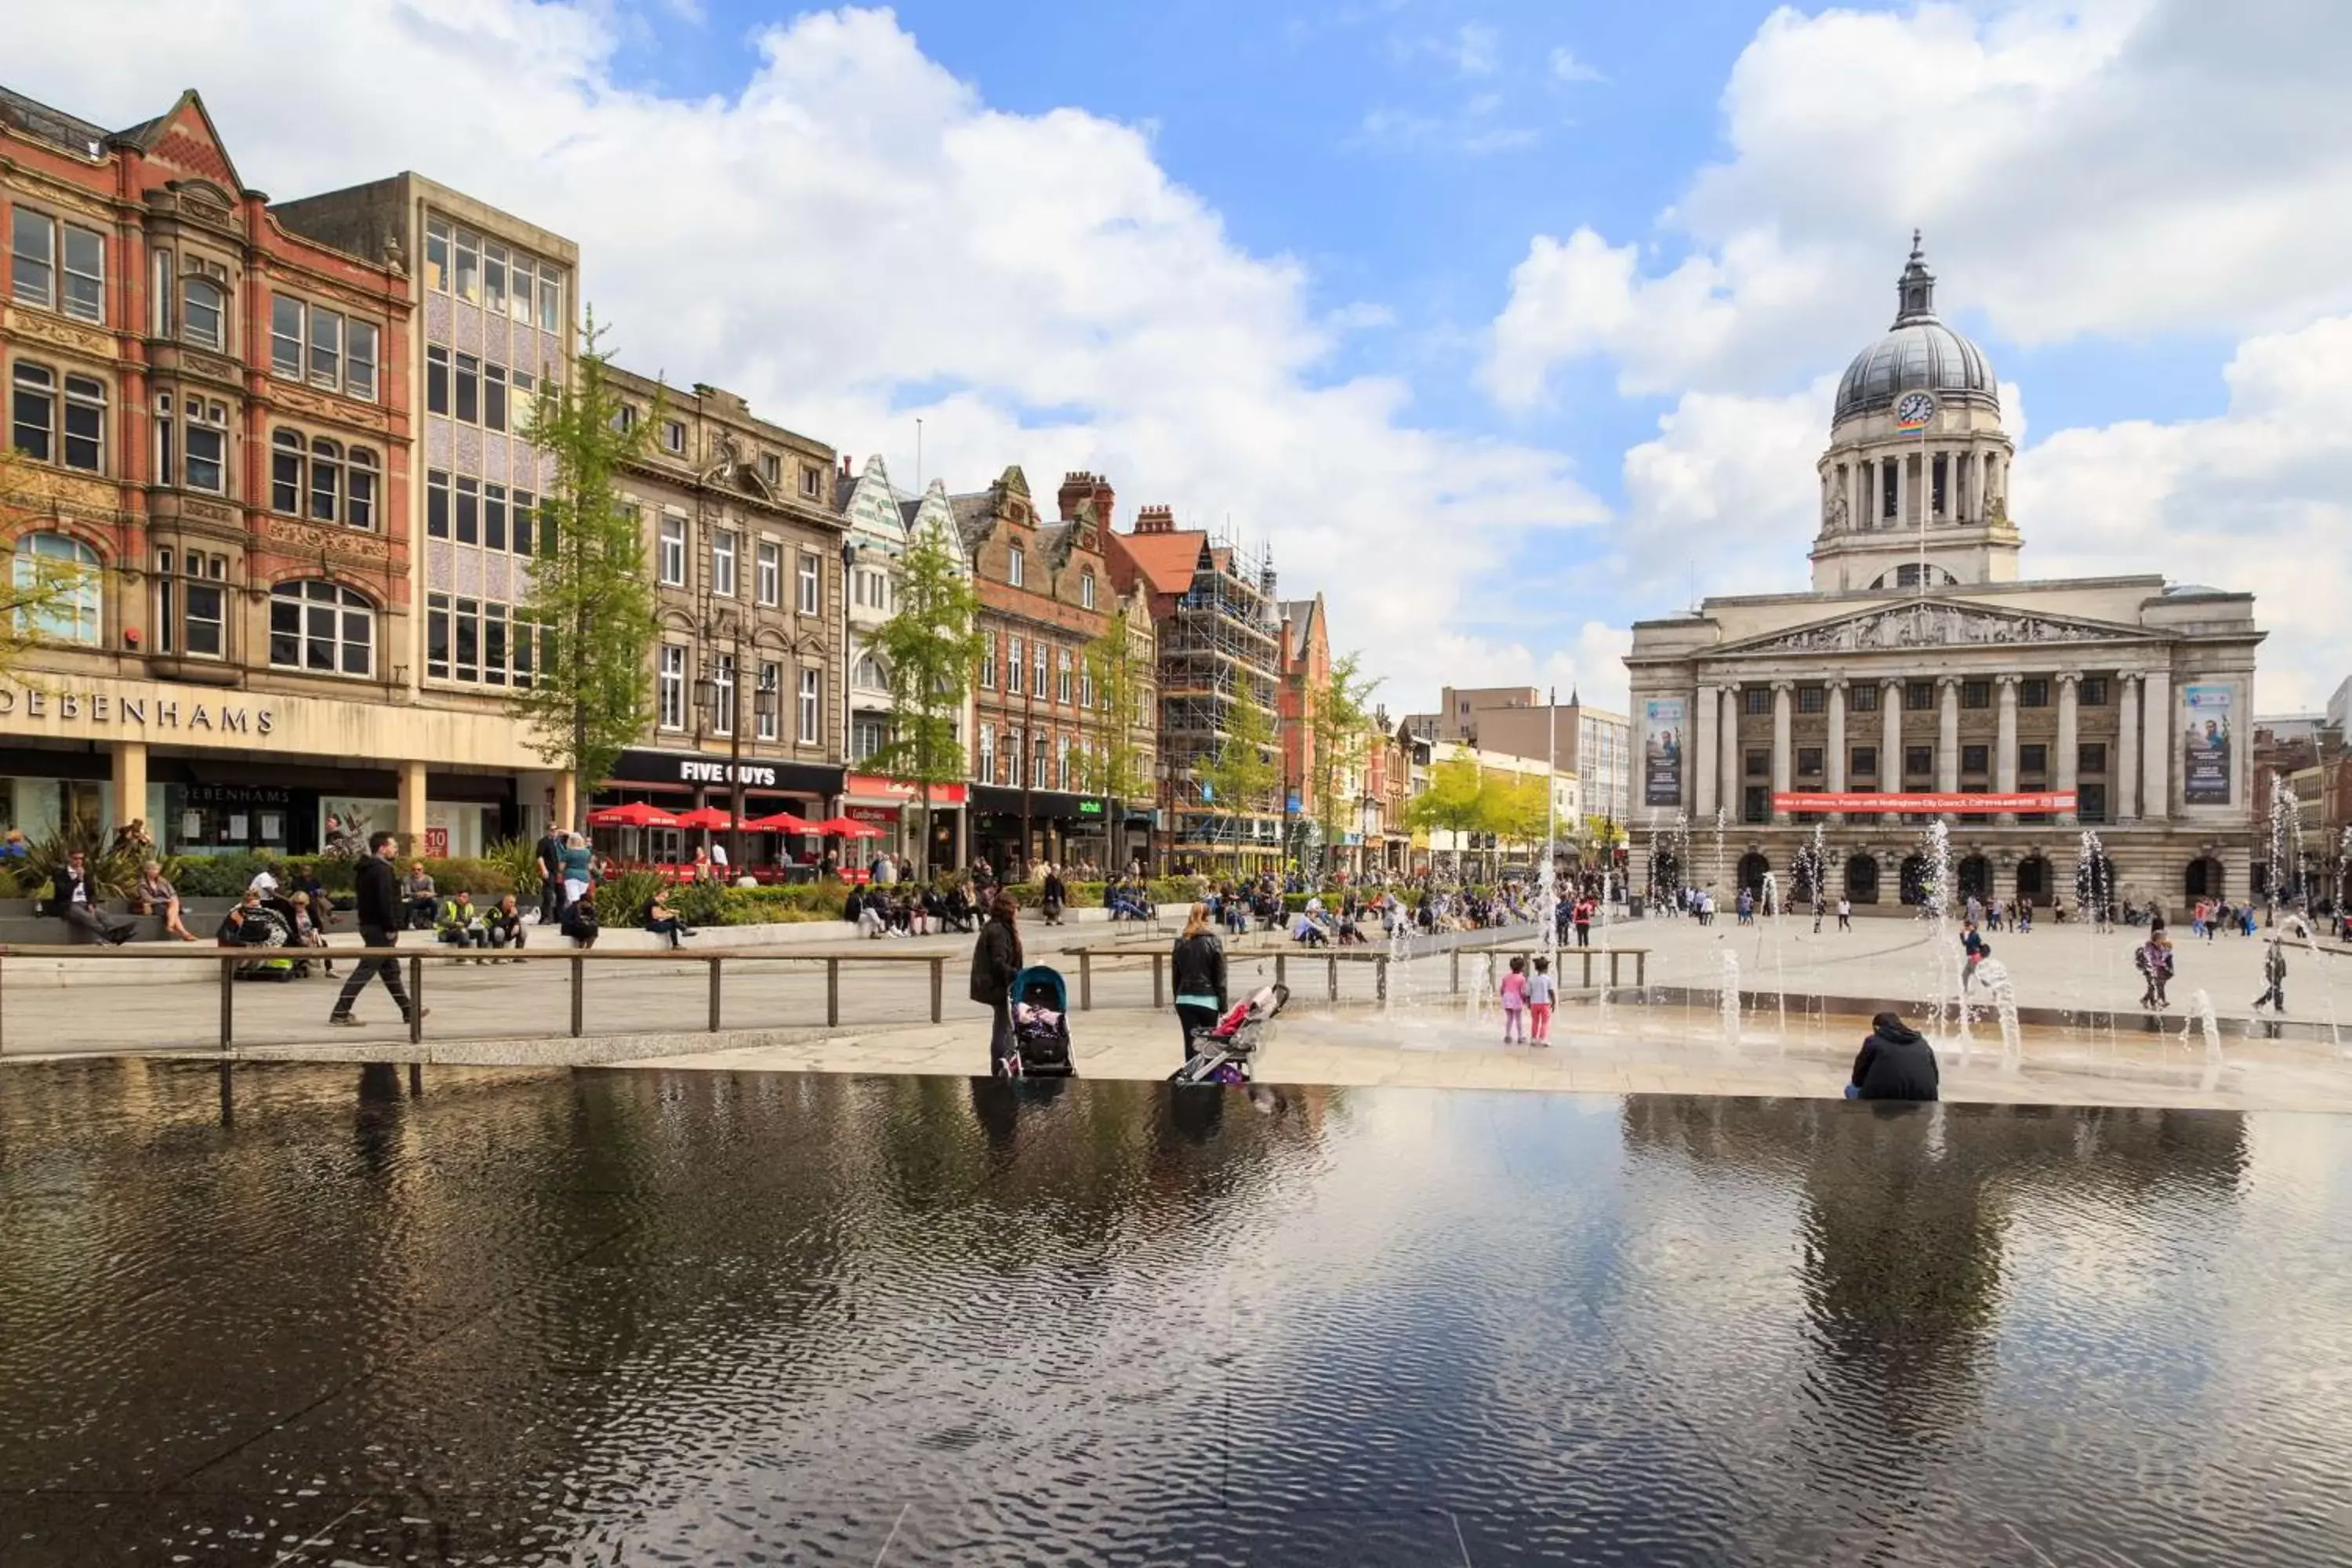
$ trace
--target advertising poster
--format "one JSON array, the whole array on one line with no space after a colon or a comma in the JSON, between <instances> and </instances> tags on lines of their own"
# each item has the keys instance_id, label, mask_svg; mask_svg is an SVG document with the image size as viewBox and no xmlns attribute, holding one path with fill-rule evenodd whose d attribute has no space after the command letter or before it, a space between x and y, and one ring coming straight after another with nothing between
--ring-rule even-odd
<instances>
[{"instance_id":1,"label":"advertising poster","mask_svg":"<svg viewBox=\"0 0 2352 1568\"><path fill-rule=\"evenodd\" d=\"M1648 806L1674 806L1681 804L1685 707L1681 699L1653 699L1644 700L1643 802Z\"/></svg>"},{"instance_id":2,"label":"advertising poster","mask_svg":"<svg viewBox=\"0 0 2352 1568\"><path fill-rule=\"evenodd\" d=\"M2232 799L2232 711L2234 687L2223 684L2186 684L2180 693L2183 716L2183 773L2185 804L2192 805L2229 805Z\"/></svg>"}]
</instances>

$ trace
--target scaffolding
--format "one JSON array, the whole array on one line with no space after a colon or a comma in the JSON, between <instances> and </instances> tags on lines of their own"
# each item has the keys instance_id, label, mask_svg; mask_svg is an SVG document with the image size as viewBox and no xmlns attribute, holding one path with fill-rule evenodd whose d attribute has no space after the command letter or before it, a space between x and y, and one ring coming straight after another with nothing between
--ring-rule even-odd
<instances>
[{"instance_id":1,"label":"scaffolding","mask_svg":"<svg viewBox=\"0 0 2352 1568\"><path fill-rule=\"evenodd\" d=\"M1223 751L1237 704L1246 701L1263 710L1273 731L1281 665L1280 629L1276 608L1276 572L1269 553L1223 534L1206 538L1190 585L1158 628L1157 665L1161 714L1160 746L1167 782L1163 799L1174 847L1228 851L1238 847L1278 850L1280 814L1254 802L1234 820L1230 804L1204 799L1200 771Z\"/></svg>"}]
</instances>

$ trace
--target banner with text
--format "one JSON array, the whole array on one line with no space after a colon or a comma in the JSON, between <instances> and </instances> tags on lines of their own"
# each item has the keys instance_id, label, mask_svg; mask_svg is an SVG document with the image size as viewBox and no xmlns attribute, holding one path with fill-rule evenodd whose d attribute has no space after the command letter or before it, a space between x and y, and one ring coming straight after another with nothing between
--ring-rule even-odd
<instances>
[{"instance_id":1,"label":"banner with text","mask_svg":"<svg viewBox=\"0 0 2352 1568\"><path fill-rule=\"evenodd\" d=\"M2183 731L2183 798L2185 805L2228 805L2232 802L2231 728L2234 687L2225 684L2185 684L2180 689Z\"/></svg>"},{"instance_id":2,"label":"banner with text","mask_svg":"<svg viewBox=\"0 0 2352 1568\"><path fill-rule=\"evenodd\" d=\"M1773 809L1779 813L1916 814L1953 815L2047 814L2074 812L2078 806L2074 790L2006 794L1878 793L1775 793L1772 797Z\"/></svg>"},{"instance_id":3,"label":"banner with text","mask_svg":"<svg viewBox=\"0 0 2352 1568\"><path fill-rule=\"evenodd\" d=\"M1643 758L1644 804L1649 806L1673 806L1681 804L1683 745L1686 710L1682 699L1646 700L1643 704L1644 752Z\"/></svg>"}]
</instances>

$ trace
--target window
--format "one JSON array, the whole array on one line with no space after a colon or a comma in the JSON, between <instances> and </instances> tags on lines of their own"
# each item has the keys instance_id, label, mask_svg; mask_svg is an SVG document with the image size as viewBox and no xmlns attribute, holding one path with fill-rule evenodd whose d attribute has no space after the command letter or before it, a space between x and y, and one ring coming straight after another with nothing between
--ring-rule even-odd
<instances>
[{"instance_id":1,"label":"window","mask_svg":"<svg viewBox=\"0 0 2352 1568\"><path fill-rule=\"evenodd\" d=\"M757 604L766 606L775 606L781 604L781 547L775 542L761 541L757 544L755 589Z\"/></svg>"},{"instance_id":2,"label":"window","mask_svg":"<svg viewBox=\"0 0 2352 1568\"><path fill-rule=\"evenodd\" d=\"M712 732L721 736L732 735L737 715L736 666L732 654L723 652L717 655L713 663L711 688L712 712L710 717Z\"/></svg>"},{"instance_id":3,"label":"window","mask_svg":"<svg viewBox=\"0 0 2352 1568\"><path fill-rule=\"evenodd\" d=\"M154 419L154 473L159 483L170 483L177 469L176 426L173 415L173 397L169 393L157 395Z\"/></svg>"},{"instance_id":4,"label":"window","mask_svg":"<svg viewBox=\"0 0 2352 1568\"><path fill-rule=\"evenodd\" d=\"M1929 681L1909 681L1905 688L1905 707L1911 710L1927 710L1935 706L1935 684Z\"/></svg>"},{"instance_id":5,"label":"window","mask_svg":"<svg viewBox=\"0 0 2352 1568\"><path fill-rule=\"evenodd\" d=\"M882 677L880 665L870 651L861 651L854 662L852 677L853 684L863 689L880 691L887 689L887 684Z\"/></svg>"},{"instance_id":6,"label":"window","mask_svg":"<svg viewBox=\"0 0 2352 1568\"><path fill-rule=\"evenodd\" d=\"M634 405L623 404L616 407L614 416L614 426L620 434L626 435L635 430L639 417L638 412Z\"/></svg>"},{"instance_id":7,"label":"window","mask_svg":"<svg viewBox=\"0 0 2352 1568\"><path fill-rule=\"evenodd\" d=\"M662 585L684 586L686 573L686 521L685 518L666 513L659 519L657 544L657 580Z\"/></svg>"},{"instance_id":8,"label":"window","mask_svg":"<svg viewBox=\"0 0 2352 1568\"><path fill-rule=\"evenodd\" d=\"M2108 702L2108 680L2103 677L2086 677L2080 683L2080 703L2084 706L2105 706Z\"/></svg>"},{"instance_id":9,"label":"window","mask_svg":"<svg viewBox=\"0 0 2352 1568\"><path fill-rule=\"evenodd\" d=\"M852 760L862 763L866 762L887 744L887 726L883 720L861 717L854 720L852 726Z\"/></svg>"},{"instance_id":10,"label":"window","mask_svg":"<svg viewBox=\"0 0 2352 1568\"><path fill-rule=\"evenodd\" d=\"M2106 746L2103 742L2078 745L2078 771L2084 774L2105 774L2107 770Z\"/></svg>"},{"instance_id":11,"label":"window","mask_svg":"<svg viewBox=\"0 0 2352 1568\"><path fill-rule=\"evenodd\" d=\"M1867 778L1874 780L1877 773L1877 750L1873 747L1859 747L1852 750L1850 760L1850 780Z\"/></svg>"},{"instance_id":12,"label":"window","mask_svg":"<svg viewBox=\"0 0 2352 1568\"><path fill-rule=\"evenodd\" d=\"M104 321L104 241L97 232L67 225L63 229L64 311L68 316L93 322Z\"/></svg>"},{"instance_id":13,"label":"window","mask_svg":"<svg viewBox=\"0 0 2352 1568\"><path fill-rule=\"evenodd\" d=\"M368 448L355 447L350 449L346 477L346 499L344 521L349 527L372 530L374 521L378 475L376 456Z\"/></svg>"},{"instance_id":14,"label":"window","mask_svg":"<svg viewBox=\"0 0 2352 1568\"><path fill-rule=\"evenodd\" d=\"M802 469L801 491L803 498L814 500L822 497L822 471L814 468L803 466Z\"/></svg>"},{"instance_id":15,"label":"window","mask_svg":"<svg viewBox=\"0 0 2352 1568\"><path fill-rule=\"evenodd\" d=\"M1033 660L1031 692L1036 697L1043 698L1048 694L1047 680L1048 677L1047 648L1042 640L1033 638L1031 642Z\"/></svg>"},{"instance_id":16,"label":"window","mask_svg":"<svg viewBox=\"0 0 2352 1568\"><path fill-rule=\"evenodd\" d=\"M11 254L13 295L19 302L52 309L55 303L56 224L52 218L19 205L13 209Z\"/></svg>"},{"instance_id":17,"label":"window","mask_svg":"<svg viewBox=\"0 0 2352 1568\"><path fill-rule=\"evenodd\" d=\"M798 577L798 613L814 616L821 612L820 568L816 556L803 552L799 556Z\"/></svg>"},{"instance_id":18,"label":"window","mask_svg":"<svg viewBox=\"0 0 2352 1568\"><path fill-rule=\"evenodd\" d=\"M782 461L777 454L762 454L761 460L761 478L772 490L781 485Z\"/></svg>"},{"instance_id":19,"label":"window","mask_svg":"<svg viewBox=\"0 0 2352 1568\"><path fill-rule=\"evenodd\" d=\"M1071 737L1066 733L1056 738L1055 778L1057 782L1055 787L1065 790L1071 789L1073 782L1070 761Z\"/></svg>"},{"instance_id":20,"label":"window","mask_svg":"<svg viewBox=\"0 0 2352 1568\"><path fill-rule=\"evenodd\" d=\"M428 470L427 479L427 531L429 538L450 538L452 508L450 475L445 470Z\"/></svg>"},{"instance_id":21,"label":"window","mask_svg":"<svg viewBox=\"0 0 2352 1568\"><path fill-rule=\"evenodd\" d=\"M1990 752L1988 746L1980 744L1971 744L1961 747L1961 771L1966 774L1983 774L1989 771Z\"/></svg>"},{"instance_id":22,"label":"window","mask_svg":"<svg viewBox=\"0 0 2352 1568\"><path fill-rule=\"evenodd\" d=\"M174 275L172 251L167 248L151 249L150 335L157 338L169 337L173 329L172 292L171 282Z\"/></svg>"},{"instance_id":23,"label":"window","mask_svg":"<svg viewBox=\"0 0 2352 1568\"><path fill-rule=\"evenodd\" d=\"M2023 774L2039 776L2047 773L2048 747L2044 744L2023 744L2019 749L2019 768Z\"/></svg>"},{"instance_id":24,"label":"window","mask_svg":"<svg viewBox=\"0 0 2352 1568\"><path fill-rule=\"evenodd\" d=\"M2044 678L2025 679L2020 682L2020 705L2028 708L2042 708L2049 705L2049 681Z\"/></svg>"},{"instance_id":25,"label":"window","mask_svg":"<svg viewBox=\"0 0 2352 1568\"><path fill-rule=\"evenodd\" d=\"M1799 748L1797 753L1797 773L1801 776L1821 776L1823 773L1823 750L1820 748Z\"/></svg>"},{"instance_id":26,"label":"window","mask_svg":"<svg viewBox=\"0 0 2352 1568\"><path fill-rule=\"evenodd\" d=\"M805 668L801 670L799 679L798 720L797 741L803 744L815 744L819 739L821 714L821 671Z\"/></svg>"},{"instance_id":27,"label":"window","mask_svg":"<svg viewBox=\"0 0 2352 1568\"><path fill-rule=\"evenodd\" d=\"M278 584L271 594L270 662L273 667L365 678L372 673L374 644L374 611L366 599L350 588L325 581L300 581Z\"/></svg>"},{"instance_id":28,"label":"window","mask_svg":"<svg viewBox=\"0 0 2352 1568\"><path fill-rule=\"evenodd\" d=\"M772 742L778 739L780 723L781 666L774 662L762 662L759 668L759 686L754 706L757 739Z\"/></svg>"},{"instance_id":29,"label":"window","mask_svg":"<svg viewBox=\"0 0 2352 1568\"><path fill-rule=\"evenodd\" d=\"M1072 660L1070 651L1065 647L1057 650L1056 700L1065 705L1070 704L1074 698Z\"/></svg>"},{"instance_id":30,"label":"window","mask_svg":"<svg viewBox=\"0 0 2352 1568\"><path fill-rule=\"evenodd\" d=\"M512 495L512 549L517 555L529 556L533 552L537 500L534 492L518 489Z\"/></svg>"},{"instance_id":31,"label":"window","mask_svg":"<svg viewBox=\"0 0 2352 1568\"><path fill-rule=\"evenodd\" d=\"M2078 787L2078 819L2084 823L2099 824L2108 822L2106 785L2102 783L2084 783Z\"/></svg>"},{"instance_id":32,"label":"window","mask_svg":"<svg viewBox=\"0 0 2352 1568\"><path fill-rule=\"evenodd\" d=\"M473 424L479 422L480 361L475 356L460 353L455 356L455 377L454 416L459 423Z\"/></svg>"},{"instance_id":33,"label":"window","mask_svg":"<svg viewBox=\"0 0 2352 1568\"><path fill-rule=\"evenodd\" d=\"M455 294L457 298L470 301L478 301L480 283L480 240L478 236L460 227L456 232Z\"/></svg>"},{"instance_id":34,"label":"window","mask_svg":"<svg viewBox=\"0 0 2352 1568\"><path fill-rule=\"evenodd\" d=\"M1083 709L1091 709L1095 704L1093 668L1091 662L1083 662L1080 667L1078 679L1078 705Z\"/></svg>"},{"instance_id":35,"label":"window","mask_svg":"<svg viewBox=\"0 0 2352 1568\"><path fill-rule=\"evenodd\" d=\"M225 292L219 285L204 279L190 279L184 283L182 292L182 333L186 340L205 347L218 349L224 345Z\"/></svg>"},{"instance_id":36,"label":"window","mask_svg":"<svg viewBox=\"0 0 2352 1568\"><path fill-rule=\"evenodd\" d=\"M310 442L310 517L315 521L331 522L337 520L341 505L342 468L340 448L334 442L320 438Z\"/></svg>"},{"instance_id":37,"label":"window","mask_svg":"<svg viewBox=\"0 0 2352 1568\"><path fill-rule=\"evenodd\" d=\"M1979 710L1989 708L1991 702L1991 683L1987 680L1966 680L1961 683L1962 707L1969 709Z\"/></svg>"},{"instance_id":38,"label":"window","mask_svg":"<svg viewBox=\"0 0 2352 1568\"><path fill-rule=\"evenodd\" d=\"M992 633L987 633L982 636L978 683L983 689L993 689L996 684L997 651L997 637Z\"/></svg>"},{"instance_id":39,"label":"window","mask_svg":"<svg viewBox=\"0 0 2352 1568\"><path fill-rule=\"evenodd\" d=\"M1854 712L1870 712L1879 710L1879 689L1874 684L1864 684L1853 687L1849 693L1849 706Z\"/></svg>"},{"instance_id":40,"label":"window","mask_svg":"<svg viewBox=\"0 0 2352 1568\"><path fill-rule=\"evenodd\" d=\"M20 361L15 367L12 414L12 443L15 449L38 461L57 461L68 468L94 472L103 469L107 390L102 381L70 374L64 375L60 401L57 374L47 367Z\"/></svg>"},{"instance_id":41,"label":"window","mask_svg":"<svg viewBox=\"0 0 2352 1568\"><path fill-rule=\"evenodd\" d=\"M216 658L226 652L225 615L226 557L189 552L184 558L184 584L183 596L182 650L186 656Z\"/></svg>"},{"instance_id":42,"label":"window","mask_svg":"<svg viewBox=\"0 0 2352 1568\"><path fill-rule=\"evenodd\" d=\"M480 480L469 476L459 476L456 483L456 542L478 545L480 538Z\"/></svg>"},{"instance_id":43,"label":"window","mask_svg":"<svg viewBox=\"0 0 2352 1568\"><path fill-rule=\"evenodd\" d=\"M1809 686L1799 688L1796 694L1798 711L1805 713L1819 713L1824 711L1826 707L1826 688Z\"/></svg>"},{"instance_id":44,"label":"window","mask_svg":"<svg viewBox=\"0 0 2352 1568\"><path fill-rule=\"evenodd\" d=\"M1024 640L1019 637L1008 637L1007 642L1008 656L1005 675L1005 689L1008 694L1020 695L1024 693L1025 672Z\"/></svg>"},{"instance_id":45,"label":"window","mask_svg":"<svg viewBox=\"0 0 2352 1568\"><path fill-rule=\"evenodd\" d=\"M1769 772L1769 752L1759 750L1746 752L1744 757L1746 775L1753 777L1767 776Z\"/></svg>"},{"instance_id":46,"label":"window","mask_svg":"<svg viewBox=\"0 0 2352 1568\"><path fill-rule=\"evenodd\" d=\"M425 254L425 286L435 291L447 293L449 287L451 227L445 219L428 219Z\"/></svg>"},{"instance_id":47,"label":"window","mask_svg":"<svg viewBox=\"0 0 2352 1568\"><path fill-rule=\"evenodd\" d=\"M1933 773L1933 749L1926 746L1912 746L1905 748L1905 767L1906 777L1926 777Z\"/></svg>"},{"instance_id":48,"label":"window","mask_svg":"<svg viewBox=\"0 0 2352 1568\"><path fill-rule=\"evenodd\" d=\"M679 730L685 727L686 698L686 648L680 645L664 644L659 650L657 686L658 723L662 729Z\"/></svg>"},{"instance_id":49,"label":"window","mask_svg":"<svg viewBox=\"0 0 2352 1568\"><path fill-rule=\"evenodd\" d=\"M100 563L94 550L68 535L44 531L21 536L16 547L15 583L19 592L33 588L53 579L61 590L46 603L19 610L19 627L58 641L93 646L100 642Z\"/></svg>"},{"instance_id":50,"label":"window","mask_svg":"<svg viewBox=\"0 0 2352 1568\"><path fill-rule=\"evenodd\" d=\"M342 352L342 318L335 312L312 305L308 311L309 333L309 379L312 384L329 390L339 390L341 384Z\"/></svg>"},{"instance_id":51,"label":"window","mask_svg":"<svg viewBox=\"0 0 2352 1568\"><path fill-rule=\"evenodd\" d=\"M1095 608L1097 589L1095 574L1090 570L1082 572L1080 579L1080 604L1082 608L1091 610Z\"/></svg>"},{"instance_id":52,"label":"window","mask_svg":"<svg viewBox=\"0 0 2352 1568\"><path fill-rule=\"evenodd\" d=\"M507 313L507 273L508 253L504 245L493 241L485 244L483 258L483 302L487 310L500 315Z\"/></svg>"},{"instance_id":53,"label":"window","mask_svg":"<svg viewBox=\"0 0 2352 1568\"><path fill-rule=\"evenodd\" d=\"M1760 824L1769 820L1769 785L1746 785L1743 794L1742 821L1752 824Z\"/></svg>"},{"instance_id":54,"label":"window","mask_svg":"<svg viewBox=\"0 0 2352 1568\"><path fill-rule=\"evenodd\" d=\"M1744 713L1752 716L1767 715L1772 710L1772 693L1767 687L1750 686L1744 689L1742 692Z\"/></svg>"},{"instance_id":55,"label":"window","mask_svg":"<svg viewBox=\"0 0 2352 1568\"><path fill-rule=\"evenodd\" d=\"M537 383L532 374L517 367L509 373L512 393L511 428L520 433L527 432L538 417Z\"/></svg>"},{"instance_id":56,"label":"window","mask_svg":"<svg viewBox=\"0 0 2352 1568\"><path fill-rule=\"evenodd\" d=\"M271 308L271 347L273 374L285 378L300 379L303 374L305 307L301 301L284 295L273 294Z\"/></svg>"},{"instance_id":57,"label":"window","mask_svg":"<svg viewBox=\"0 0 2352 1568\"><path fill-rule=\"evenodd\" d=\"M184 484L189 488L216 493L226 493L226 410L224 404L184 399L182 410L184 419Z\"/></svg>"},{"instance_id":58,"label":"window","mask_svg":"<svg viewBox=\"0 0 2352 1568\"><path fill-rule=\"evenodd\" d=\"M510 269L510 290L509 313L513 319L528 325L532 319L534 304L534 268L532 261L519 251L513 258Z\"/></svg>"},{"instance_id":59,"label":"window","mask_svg":"<svg viewBox=\"0 0 2352 1568\"><path fill-rule=\"evenodd\" d=\"M427 413L446 416L450 412L452 378L450 350L436 345L427 347L425 399Z\"/></svg>"},{"instance_id":60,"label":"window","mask_svg":"<svg viewBox=\"0 0 2352 1568\"><path fill-rule=\"evenodd\" d=\"M504 366L494 364L485 364L483 374L483 409L485 428L495 431L504 431L508 428L509 414L507 374Z\"/></svg>"},{"instance_id":61,"label":"window","mask_svg":"<svg viewBox=\"0 0 2352 1568\"><path fill-rule=\"evenodd\" d=\"M562 286L560 275L551 269L542 268L538 279L540 326L542 331L551 332L559 331L563 323L562 306Z\"/></svg>"},{"instance_id":62,"label":"window","mask_svg":"<svg viewBox=\"0 0 2352 1568\"><path fill-rule=\"evenodd\" d=\"M483 499L483 544L489 549L505 551L508 541L508 501L506 487L500 484L485 483Z\"/></svg>"},{"instance_id":63,"label":"window","mask_svg":"<svg viewBox=\"0 0 2352 1568\"><path fill-rule=\"evenodd\" d=\"M662 443L664 449L674 454L683 454L686 447L685 427L681 421L665 420L662 426Z\"/></svg>"},{"instance_id":64,"label":"window","mask_svg":"<svg viewBox=\"0 0 2352 1568\"><path fill-rule=\"evenodd\" d=\"M995 729L992 723L979 724L975 754L974 779L982 783L993 783L995 772Z\"/></svg>"},{"instance_id":65,"label":"window","mask_svg":"<svg viewBox=\"0 0 2352 1568\"><path fill-rule=\"evenodd\" d=\"M1024 585L1025 576L1025 558L1024 550L1019 544L1011 545L1008 552L1007 581L1009 584L1016 587Z\"/></svg>"},{"instance_id":66,"label":"window","mask_svg":"<svg viewBox=\"0 0 2352 1568\"><path fill-rule=\"evenodd\" d=\"M13 373L12 445L15 450L38 461L47 462L56 460L58 416L55 374L47 368L18 361Z\"/></svg>"},{"instance_id":67,"label":"window","mask_svg":"<svg viewBox=\"0 0 2352 1568\"><path fill-rule=\"evenodd\" d=\"M711 591L716 595L726 597L737 597L737 532L731 530L715 530L712 534L711 555Z\"/></svg>"},{"instance_id":68,"label":"window","mask_svg":"<svg viewBox=\"0 0 2352 1568\"><path fill-rule=\"evenodd\" d=\"M156 616L155 621L156 652L171 653L175 646L173 628L176 622L176 584L173 574L173 552L169 549L158 549L155 558Z\"/></svg>"}]
</instances>

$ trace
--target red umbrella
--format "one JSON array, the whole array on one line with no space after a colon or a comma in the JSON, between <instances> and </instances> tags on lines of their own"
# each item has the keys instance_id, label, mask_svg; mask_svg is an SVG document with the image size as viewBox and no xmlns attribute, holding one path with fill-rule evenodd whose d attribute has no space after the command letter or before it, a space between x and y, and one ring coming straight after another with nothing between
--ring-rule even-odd
<instances>
[{"instance_id":1,"label":"red umbrella","mask_svg":"<svg viewBox=\"0 0 2352 1568\"><path fill-rule=\"evenodd\" d=\"M825 836L857 838L883 837L883 830L870 824L844 817L836 817L824 820L814 826L814 831Z\"/></svg>"},{"instance_id":2,"label":"red umbrella","mask_svg":"<svg viewBox=\"0 0 2352 1568\"><path fill-rule=\"evenodd\" d=\"M791 834L804 834L814 830L809 822L788 812L781 810L773 814L748 821L744 825L746 830Z\"/></svg>"},{"instance_id":3,"label":"red umbrella","mask_svg":"<svg viewBox=\"0 0 2352 1568\"><path fill-rule=\"evenodd\" d=\"M732 825L733 819L730 813L721 807L706 806L678 814L675 819L675 825L683 828L726 829Z\"/></svg>"},{"instance_id":4,"label":"red umbrella","mask_svg":"<svg viewBox=\"0 0 2352 1568\"><path fill-rule=\"evenodd\" d=\"M625 805L592 811L587 818L591 826L677 826L677 818L658 807L644 803L630 803Z\"/></svg>"}]
</instances>

